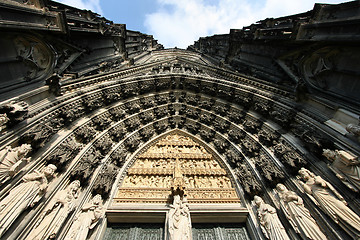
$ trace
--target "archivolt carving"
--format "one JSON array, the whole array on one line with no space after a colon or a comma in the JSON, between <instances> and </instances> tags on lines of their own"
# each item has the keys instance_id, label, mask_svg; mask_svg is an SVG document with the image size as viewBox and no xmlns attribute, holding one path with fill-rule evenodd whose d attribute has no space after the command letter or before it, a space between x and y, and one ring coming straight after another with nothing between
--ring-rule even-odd
<instances>
[{"instance_id":1,"label":"archivolt carving","mask_svg":"<svg viewBox=\"0 0 360 240\"><path fill-rule=\"evenodd\" d=\"M260 184L251 171L246 165L247 164L240 164L236 167L235 171L235 175L236 174L238 178L241 183L242 187L244 188L245 192L248 196L252 197L262 192L262 189Z\"/></svg>"}]
</instances>

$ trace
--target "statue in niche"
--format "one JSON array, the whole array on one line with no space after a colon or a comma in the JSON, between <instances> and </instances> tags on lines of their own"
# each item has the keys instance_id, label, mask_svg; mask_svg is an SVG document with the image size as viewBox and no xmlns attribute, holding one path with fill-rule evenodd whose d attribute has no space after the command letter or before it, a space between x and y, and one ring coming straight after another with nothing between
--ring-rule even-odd
<instances>
[{"instance_id":1,"label":"statue in niche","mask_svg":"<svg viewBox=\"0 0 360 240\"><path fill-rule=\"evenodd\" d=\"M348 186L351 190L358 191L360 188L360 162L357 157L353 156L349 153L345 151L341 150L337 150L333 151L328 149L323 149L323 154L328 160L332 161L330 168L335 172L337 177L344 182L344 184Z\"/></svg>"},{"instance_id":2,"label":"statue in niche","mask_svg":"<svg viewBox=\"0 0 360 240\"><path fill-rule=\"evenodd\" d=\"M356 239L360 239L360 217L353 212L348 206L347 208L347 203L339 193L335 190L331 184L324 180L320 176L316 176L315 174L304 168L299 169L299 174L305 182L299 181L303 187L305 192L310 195L315 204L319 205L322 210L328 215L346 231L352 236Z\"/></svg>"},{"instance_id":3,"label":"statue in niche","mask_svg":"<svg viewBox=\"0 0 360 240\"><path fill-rule=\"evenodd\" d=\"M75 218L75 220L72 225L68 233L65 238L65 240L83 240L87 239L88 232L96 226L99 220L103 217L104 213L101 195L98 194L88 203L83 206L81 211Z\"/></svg>"},{"instance_id":4,"label":"statue in niche","mask_svg":"<svg viewBox=\"0 0 360 240\"><path fill-rule=\"evenodd\" d=\"M310 214L309 210L304 206L303 201L295 192L289 190L282 184L277 184L276 188L278 195L280 199L281 206L287 218L294 228L296 232L300 234L304 239L317 240L326 240L326 237L321 231L315 220Z\"/></svg>"},{"instance_id":5,"label":"statue in niche","mask_svg":"<svg viewBox=\"0 0 360 240\"><path fill-rule=\"evenodd\" d=\"M32 150L31 145L27 144L23 144L20 146L15 148L11 148L10 146L7 147L1 151L0 152L0 184L1 184L7 180L15 175L22 168L29 162L31 158L26 158L25 156Z\"/></svg>"},{"instance_id":6,"label":"statue in niche","mask_svg":"<svg viewBox=\"0 0 360 240\"><path fill-rule=\"evenodd\" d=\"M45 193L46 189L48 185L48 178L54 175L54 173L57 169L55 165L49 164L41 172L36 170L32 173L25 175L22 180L20 184L10 191L9 195L3 199L0 203L0 236L2 236L4 232L8 230L8 229L16 219L23 211L29 207L33 207L42 197Z\"/></svg>"},{"instance_id":7,"label":"statue in niche","mask_svg":"<svg viewBox=\"0 0 360 240\"><path fill-rule=\"evenodd\" d=\"M276 209L268 204L264 203L263 199L262 198L258 196L254 196L254 203L256 204L257 208L257 213L260 223L263 234L264 233L265 237L271 240L290 240L290 239L287 234L285 229L281 223L277 215L276 210Z\"/></svg>"},{"instance_id":8,"label":"statue in niche","mask_svg":"<svg viewBox=\"0 0 360 240\"><path fill-rule=\"evenodd\" d=\"M192 231L190 214L188 202L186 196L181 200L180 195L175 195L174 197L173 204L169 206L171 208L168 213L167 220L167 240L192 240Z\"/></svg>"},{"instance_id":9,"label":"statue in niche","mask_svg":"<svg viewBox=\"0 0 360 240\"><path fill-rule=\"evenodd\" d=\"M59 231L67 217L75 208L80 188L80 181L74 180L65 190L59 191L43 212L33 229L30 233L26 239L30 240L34 240L55 239Z\"/></svg>"}]
</instances>

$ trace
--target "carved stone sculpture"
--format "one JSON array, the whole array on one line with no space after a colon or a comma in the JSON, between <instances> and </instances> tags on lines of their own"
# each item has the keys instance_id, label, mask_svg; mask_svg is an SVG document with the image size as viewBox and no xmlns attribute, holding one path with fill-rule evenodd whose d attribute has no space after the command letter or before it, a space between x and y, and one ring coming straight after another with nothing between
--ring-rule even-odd
<instances>
[{"instance_id":1,"label":"carved stone sculpture","mask_svg":"<svg viewBox=\"0 0 360 240\"><path fill-rule=\"evenodd\" d=\"M243 130L240 130L230 129L228 132L229 139L235 143L240 143L242 139L243 139L246 134Z\"/></svg>"},{"instance_id":2,"label":"carved stone sculpture","mask_svg":"<svg viewBox=\"0 0 360 240\"><path fill-rule=\"evenodd\" d=\"M258 133L258 137L260 142L269 147L270 146L275 145L277 140L279 139L280 134L276 133L278 132L271 131L267 129L261 129Z\"/></svg>"},{"instance_id":3,"label":"carved stone sculpture","mask_svg":"<svg viewBox=\"0 0 360 240\"><path fill-rule=\"evenodd\" d=\"M253 134L257 132L261 125L261 123L260 122L255 120L247 119L243 124L245 129L251 133L253 133Z\"/></svg>"},{"instance_id":4,"label":"carved stone sculpture","mask_svg":"<svg viewBox=\"0 0 360 240\"><path fill-rule=\"evenodd\" d=\"M341 195L336 191L332 185L318 176L303 167L298 173L305 182L300 181L304 189L304 191L312 197L311 199L328 215L355 239L360 239L360 217L353 212L348 206L347 208L347 203Z\"/></svg>"},{"instance_id":5,"label":"carved stone sculpture","mask_svg":"<svg viewBox=\"0 0 360 240\"><path fill-rule=\"evenodd\" d=\"M280 199L281 206L287 218L294 228L296 232L300 234L304 239L319 240L326 240L326 237L321 231L315 220L310 214L309 210L304 206L303 201L295 192L289 190L282 184L277 184L276 189Z\"/></svg>"},{"instance_id":6,"label":"carved stone sculpture","mask_svg":"<svg viewBox=\"0 0 360 240\"><path fill-rule=\"evenodd\" d=\"M190 213L188 203L186 197L183 197L183 200L181 200L180 195L175 195L173 203L170 207L167 218L167 240L192 240L192 235L191 224Z\"/></svg>"},{"instance_id":7,"label":"carved stone sculpture","mask_svg":"<svg viewBox=\"0 0 360 240\"><path fill-rule=\"evenodd\" d=\"M239 164L243 162L243 156L238 153L237 153L233 150L228 149L225 154L227 161L233 166L237 166L235 165Z\"/></svg>"},{"instance_id":8,"label":"carved stone sculpture","mask_svg":"<svg viewBox=\"0 0 360 240\"><path fill-rule=\"evenodd\" d=\"M75 220L72 225L68 233L65 238L65 240L83 240L87 239L88 232L96 226L99 220L103 217L104 213L101 195L96 195L91 201L83 206L81 211L75 218Z\"/></svg>"},{"instance_id":9,"label":"carved stone sculpture","mask_svg":"<svg viewBox=\"0 0 360 240\"><path fill-rule=\"evenodd\" d=\"M95 168L100 162L100 160L102 157L101 153L93 148L90 148L79 161L72 171L71 174L72 179L79 179L83 181L85 181L89 179L93 172Z\"/></svg>"},{"instance_id":10,"label":"carved stone sculpture","mask_svg":"<svg viewBox=\"0 0 360 240\"><path fill-rule=\"evenodd\" d=\"M67 217L75 208L80 188L80 181L75 180L65 189L61 191L60 190L42 213L39 219L33 229L27 237L26 240L34 240L55 239L59 231Z\"/></svg>"},{"instance_id":11,"label":"carved stone sculpture","mask_svg":"<svg viewBox=\"0 0 360 240\"><path fill-rule=\"evenodd\" d=\"M215 135L215 132L211 130L205 129L201 129L199 133L202 138L207 142L209 142L207 143L211 142Z\"/></svg>"},{"instance_id":12,"label":"carved stone sculpture","mask_svg":"<svg viewBox=\"0 0 360 240\"><path fill-rule=\"evenodd\" d=\"M0 236L2 236L4 232L6 232L16 219L23 211L29 207L33 207L42 197L46 191L48 184L48 178L52 176L56 170L56 166L51 164L50 164L41 171L35 171L31 173L24 176L20 184L10 191L9 195L4 198L0 203Z\"/></svg>"},{"instance_id":13,"label":"carved stone sculpture","mask_svg":"<svg viewBox=\"0 0 360 240\"><path fill-rule=\"evenodd\" d=\"M238 167L237 167L235 172L240 182L246 193L250 196L254 196L255 194L259 194L262 190L260 183L257 180L254 175L248 167L244 164L238 164Z\"/></svg>"},{"instance_id":14,"label":"carved stone sculpture","mask_svg":"<svg viewBox=\"0 0 360 240\"><path fill-rule=\"evenodd\" d=\"M360 127L359 123L358 125L353 124L349 124L346 126L346 130L350 133L352 133L356 136L359 137L360 135Z\"/></svg>"},{"instance_id":15,"label":"carved stone sculpture","mask_svg":"<svg viewBox=\"0 0 360 240\"><path fill-rule=\"evenodd\" d=\"M67 163L73 159L81 149L82 145L75 141L74 137L69 137L58 146L50 155L46 157L46 161L49 163L55 164L60 172L63 169L59 169L65 167Z\"/></svg>"},{"instance_id":16,"label":"carved stone sculpture","mask_svg":"<svg viewBox=\"0 0 360 240\"><path fill-rule=\"evenodd\" d=\"M277 215L276 210L276 209L268 204L264 203L263 199L259 196L255 196L254 201L257 207L257 213L258 217L261 227L263 233L264 233L265 237L271 240L290 240L287 234L285 229L281 223Z\"/></svg>"},{"instance_id":17,"label":"carved stone sculpture","mask_svg":"<svg viewBox=\"0 0 360 240\"><path fill-rule=\"evenodd\" d=\"M8 120L8 124L15 124L19 122L24 120L27 116L28 112L28 104L22 101L10 101L12 102L6 104L2 106L0 106L0 113L6 113L6 117L10 120Z\"/></svg>"},{"instance_id":18,"label":"carved stone sculpture","mask_svg":"<svg viewBox=\"0 0 360 240\"><path fill-rule=\"evenodd\" d=\"M7 121L8 123L10 119L8 118L6 113L2 113L4 114L0 114L0 131L1 131L6 128Z\"/></svg>"},{"instance_id":19,"label":"carved stone sculpture","mask_svg":"<svg viewBox=\"0 0 360 240\"><path fill-rule=\"evenodd\" d=\"M217 150L221 153L224 153L226 149L227 149L229 144L227 143L229 142L219 139L215 139L214 141L214 145Z\"/></svg>"},{"instance_id":20,"label":"carved stone sculpture","mask_svg":"<svg viewBox=\"0 0 360 240\"><path fill-rule=\"evenodd\" d=\"M114 165L110 164L108 165L102 169L93 187L93 193L101 194L104 198L108 196L113 185L117 174L118 170Z\"/></svg>"},{"instance_id":21,"label":"carved stone sculpture","mask_svg":"<svg viewBox=\"0 0 360 240\"><path fill-rule=\"evenodd\" d=\"M21 136L20 141L20 142L27 143L31 144L32 148L36 150L37 149L44 147L44 146L57 131L57 127L53 124L56 121L52 122L51 121L49 122L43 122L37 125L26 132Z\"/></svg>"},{"instance_id":22,"label":"carved stone sculpture","mask_svg":"<svg viewBox=\"0 0 360 240\"><path fill-rule=\"evenodd\" d=\"M75 132L76 138L79 141L83 143L87 143L92 139L93 139L96 134L96 131L92 126L86 125L80 128Z\"/></svg>"},{"instance_id":23,"label":"carved stone sculpture","mask_svg":"<svg viewBox=\"0 0 360 240\"><path fill-rule=\"evenodd\" d=\"M15 148L11 148L10 146L7 147L1 151L0 152L0 184L1 184L7 180L15 175L23 167L29 162L31 158L26 158L26 156L32 149L30 145L28 144L23 144L20 146Z\"/></svg>"},{"instance_id":24,"label":"carved stone sculpture","mask_svg":"<svg viewBox=\"0 0 360 240\"><path fill-rule=\"evenodd\" d=\"M328 160L332 161L330 168L335 172L337 177L341 180L352 190L357 191L360 189L360 162L357 157L353 156L347 152L342 150L338 150L332 151L328 149L324 149L323 154Z\"/></svg>"}]
</instances>

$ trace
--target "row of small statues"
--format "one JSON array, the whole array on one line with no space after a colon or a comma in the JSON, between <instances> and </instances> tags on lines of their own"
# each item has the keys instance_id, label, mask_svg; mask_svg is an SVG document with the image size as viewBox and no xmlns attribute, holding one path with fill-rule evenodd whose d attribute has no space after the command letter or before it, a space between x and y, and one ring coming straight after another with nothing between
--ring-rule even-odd
<instances>
[{"instance_id":1,"label":"row of small statues","mask_svg":"<svg viewBox=\"0 0 360 240\"><path fill-rule=\"evenodd\" d=\"M161 176L155 175L157 176L137 175L130 175L125 178L122 187L145 187L152 188L150 187L157 188L170 188L173 183L173 176ZM183 176L184 182L184 186L187 188L231 188L231 183L229 178L225 176L192 176L194 177Z\"/></svg>"},{"instance_id":2,"label":"row of small statues","mask_svg":"<svg viewBox=\"0 0 360 240\"><path fill-rule=\"evenodd\" d=\"M161 146L156 145L149 148L146 153L155 154L159 154L159 153L163 154L172 153L195 154L207 154L206 149L201 146L194 146L196 145L188 146L169 146L171 145Z\"/></svg>"},{"instance_id":3,"label":"row of small statues","mask_svg":"<svg viewBox=\"0 0 360 240\"><path fill-rule=\"evenodd\" d=\"M152 160L148 159L139 159L134 163L133 168L173 168L175 164L175 159L156 159ZM220 165L214 160L192 160L194 159L187 160L179 159L179 164L181 168L200 168L215 169L219 169Z\"/></svg>"},{"instance_id":4,"label":"row of small statues","mask_svg":"<svg viewBox=\"0 0 360 240\"><path fill-rule=\"evenodd\" d=\"M20 215L24 211L28 208L34 207L37 202L40 201L45 194L50 180L57 169L55 165L50 164L39 171L35 170L34 172L25 175L22 179L21 183L12 189L8 195L0 202L0 238L6 232ZM50 201L40 215L39 219L32 228L25 239L28 240L53 239L57 237L69 214L76 209L80 188L80 181L76 180L68 185L65 189L58 192ZM104 215L104 210L102 206L102 199L100 195L96 195L90 201L82 207L81 211L77 213L65 238L67 240L71 240L75 239L82 240L86 239L90 229L94 228L98 222Z\"/></svg>"},{"instance_id":5,"label":"row of small statues","mask_svg":"<svg viewBox=\"0 0 360 240\"><path fill-rule=\"evenodd\" d=\"M333 188L331 184L321 178L303 167L299 172L301 179L300 184L302 185L305 192L315 204L319 206L322 210L351 236L355 239L360 239L360 217L347 206L347 203L339 193ZM289 221L297 232L305 239L318 240L328 239L321 230L315 220L311 215L308 209L304 206L302 198L292 191L290 191L282 184L278 184L276 188L277 195L282 209ZM277 215L275 208L265 203L261 197L255 195L254 202L257 208L257 213L261 228L265 236L271 240L288 240L289 238L286 231Z\"/></svg>"}]
</instances>

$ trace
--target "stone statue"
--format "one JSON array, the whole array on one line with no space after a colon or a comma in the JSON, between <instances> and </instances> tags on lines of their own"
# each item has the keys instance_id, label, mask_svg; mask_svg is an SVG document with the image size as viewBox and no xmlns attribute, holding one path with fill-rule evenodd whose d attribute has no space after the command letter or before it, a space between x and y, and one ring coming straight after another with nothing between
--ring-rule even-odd
<instances>
[{"instance_id":1,"label":"stone statue","mask_svg":"<svg viewBox=\"0 0 360 240\"><path fill-rule=\"evenodd\" d=\"M41 199L45 192L48 185L48 178L52 176L57 169L55 165L50 164L40 172L36 170L32 173L25 175L22 180L20 184L10 191L9 195L3 199L0 203L0 236L2 236L4 232L8 230L8 229L22 212L29 207L32 207Z\"/></svg>"},{"instance_id":2,"label":"stone statue","mask_svg":"<svg viewBox=\"0 0 360 240\"><path fill-rule=\"evenodd\" d=\"M99 220L103 217L104 213L102 202L102 197L98 194L88 203L83 206L81 211L76 217L68 233L65 238L65 240L83 240L87 239L88 232L95 227Z\"/></svg>"},{"instance_id":3,"label":"stone statue","mask_svg":"<svg viewBox=\"0 0 360 240\"><path fill-rule=\"evenodd\" d=\"M360 120L359 118L359 122L356 126L356 124L349 124L346 126L346 130L350 133L354 134L355 136L360 137Z\"/></svg>"},{"instance_id":4,"label":"stone statue","mask_svg":"<svg viewBox=\"0 0 360 240\"><path fill-rule=\"evenodd\" d=\"M10 119L8 118L6 113L2 113L4 114L0 114L0 133L4 128L5 130L7 122L9 122Z\"/></svg>"},{"instance_id":5,"label":"stone statue","mask_svg":"<svg viewBox=\"0 0 360 240\"><path fill-rule=\"evenodd\" d=\"M331 184L324 180L319 176L315 176L315 174L304 168L299 169L299 174L305 182L300 181L303 187L305 192L310 195L312 200L319 205L322 210L328 215L355 239L360 239L360 217L357 215L348 207L346 202L340 194L335 190Z\"/></svg>"},{"instance_id":6,"label":"stone statue","mask_svg":"<svg viewBox=\"0 0 360 240\"><path fill-rule=\"evenodd\" d=\"M26 240L42 240L55 239L59 231L70 212L75 209L78 196L80 188L80 181L74 180L65 190L59 191L43 212L40 218L37 222L33 229L27 237Z\"/></svg>"},{"instance_id":7,"label":"stone statue","mask_svg":"<svg viewBox=\"0 0 360 240\"><path fill-rule=\"evenodd\" d=\"M168 213L167 220L167 240L192 240L192 236L191 223L190 213L188 203L185 196L181 202L180 195L175 195L174 197L173 204L169 206L171 208Z\"/></svg>"},{"instance_id":8,"label":"stone statue","mask_svg":"<svg viewBox=\"0 0 360 240\"><path fill-rule=\"evenodd\" d=\"M261 227L263 233L264 233L265 237L271 240L290 240L287 234L285 229L281 223L277 215L276 210L276 209L268 204L264 203L263 199L262 198L258 196L254 196L254 201L257 207L257 212Z\"/></svg>"},{"instance_id":9,"label":"stone statue","mask_svg":"<svg viewBox=\"0 0 360 240\"><path fill-rule=\"evenodd\" d=\"M26 155L32 150L31 145L27 144L23 144L20 146L15 148L11 148L10 146L7 147L1 151L0 152L0 184L1 184L7 180L12 177L23 167L29 162L31 158L25 158Z\"/></svg>"},{"instance_id":10,"label":"stone statue","mask_svg":"<svg viewBox=\"0 0 360 240\"><path fill-rule=\"evenodd\" d=\"M298 234L299 233L304 239L317 240L326 240L326 237L321 231L315 220L311 217L309 210L304 206L303 201L295 192L289 190L282 184L277 184L276 189L278 193L280 200L281 206L286 216Z\"/></svg>"},{"instance_id":11,"label":"stone statue","mask_svg":"<svg viewBox=\"0 0 360 240\"><path fill-rule=\"evenodd\" d=\"M25 119L28 113L28 106L29 106L26 102L20 101L12 101L8 103L1 106L0 105L0 110L3 112L5 112L8 119L9 119L8 122L13 123L19 122Z\"/></svg>"},{"instance_id":12,"label":"stone statue","mask_svg":"<svg viewBox=\"0 0 360 240\"><path fill-rule=\"evenodd\" d=\"M328 149L323 149L323 154L328 160L332 161L330 168L335 172L337 177L344 182L344 184L348 186L352 190L356 191L360 190L360 162L357 157L353 156L349 153L345 151L341 150L337 150L333 151Z\"/></svg>"}]
</instances>

